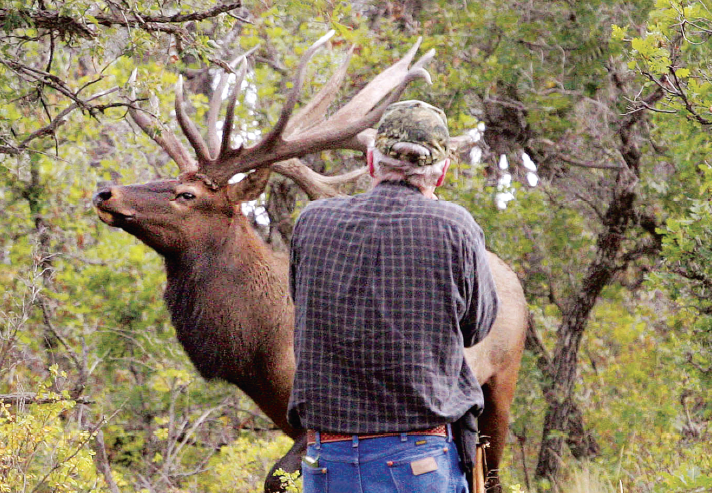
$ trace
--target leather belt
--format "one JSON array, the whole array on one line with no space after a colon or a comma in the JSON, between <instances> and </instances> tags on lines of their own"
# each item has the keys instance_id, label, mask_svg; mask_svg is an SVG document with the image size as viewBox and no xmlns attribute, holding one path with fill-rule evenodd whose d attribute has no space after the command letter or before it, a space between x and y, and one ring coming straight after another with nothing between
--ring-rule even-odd
<instances>
[{"instance_id":1,"label":"leather belt","mask_svg":"<svg viewBox=\"0 0 712 493\"><path fill-rule=\"evenodd\" d=\"M401 432L394 432L355 434L344 434L328 432L320 432L320 443L326 443L344 441L351 441L355 435L359 440L386 437L400 436ZM406 432L407 435L418 436L418 435L427 436L433 436L448 437L447 425L441 425L429 429L421 430L417 430ZM317 431L312 430L307 430L307 440L309 445L315 444Z\"/></svg>"}]
</instances>

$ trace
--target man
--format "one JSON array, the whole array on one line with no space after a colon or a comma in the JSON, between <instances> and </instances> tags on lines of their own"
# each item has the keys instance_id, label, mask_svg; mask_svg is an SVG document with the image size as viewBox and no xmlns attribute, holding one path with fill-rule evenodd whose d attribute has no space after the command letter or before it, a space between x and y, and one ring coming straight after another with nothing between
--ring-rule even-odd
<instances>
[{"instance_id":1,"label":"man","mask_svg":"<svg viewBox=\"0 0 712 493\"><path fill-rule=\"evenodd\" d=\"M314 201L300 214L292 238L290 283L295 306L295 351L297 367L289 408L290 423L310 430L308 451L302 466L305 493L328 492L351 493L410 492L467 492L467 485L452 435L451 424L473 409L480 413L483 405L482 390L465 361L462 347L474 345L488 333L496 315L498 299L486 259L483 232L466 210L454 204L436 200L434 189L442 183L448 167L448 129L444 112L421 101L404 101L389 106L378 125L375 147L366 154L374 188L363 195Z\"/></svg>"}]
</instances>

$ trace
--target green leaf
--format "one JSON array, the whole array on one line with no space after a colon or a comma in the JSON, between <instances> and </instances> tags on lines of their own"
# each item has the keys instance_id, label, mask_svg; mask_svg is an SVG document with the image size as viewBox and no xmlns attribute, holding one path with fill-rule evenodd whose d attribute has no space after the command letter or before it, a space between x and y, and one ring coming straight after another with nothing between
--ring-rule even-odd
<instances>
[{"instance_id":1,"label":"green leaf","mask_svg":"<svg viewBox=\"0 0 712 493\"><path fill-rule=\"evenodd\" d=\"M625 38L628 26L622 28L614 24L613 26L612 24L612 31L611 38L616 41L621 41Z\"/></svg>"}]
</instances>

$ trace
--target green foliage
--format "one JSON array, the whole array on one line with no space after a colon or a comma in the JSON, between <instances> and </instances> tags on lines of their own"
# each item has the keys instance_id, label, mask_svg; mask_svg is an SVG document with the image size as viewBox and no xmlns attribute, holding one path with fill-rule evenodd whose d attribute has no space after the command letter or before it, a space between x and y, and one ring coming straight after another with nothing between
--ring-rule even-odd
<instances>
[{"instance_id":1,"label":"green foliage","mask_svg":"<svg viewBox=\"0 0 712 493\"><path fill-rule=\"evenodd\" d=\"M52 391L59 379L67 378L67 374L58 370L56 364L50 368L51 378L35 384L36 393L30 397L30 403L17 403L13 405L0 401L0 488L0 492L47 491L72 493L79 491L108 492L92 461L93 452L88 443L93 439L92 431L79 429L76 422L67 423L64 417L75 408L76 403L70 399L67 390L60 393Z\"/></svg>"},{"instance_id":2,"label":"green foliage","mask_svg":"<svg viewBox=\"0 0 712 493\"><path fill-rule=\"evenodd\" d=\"M298 493L302 491L300 481L299 482L300 476L299 472L290 473L281 469L277 469L274 474L279 477L282 485L284 489L287 493Z\"/></svg>"},{"instance_id":3,"label":"green foliage","mask_svg":"<svg viewBox=\"0 0 712 493\"><path fill-rule=\"evenodd\" d=\"M292 444L291 440L282 435L276 437L268 435L256 436L245 432L230 444L221 448L219 453L211 458L206 473L202 474L187 491L200 491L208 493L227 493L231 492L250 493L258 493L264 490L263 483L272 465L285 454ZM296 480L298 473L290 476L287 472L284 477Z\"/></svg>"},{"instance_id":4,"label":"green foliage","mask_svg":"<svg viewBox=\"0 0 712 493\"><path fill-rule=\"evenodd\" d=\"M661 160L665 166L673 166L677 171L677 180L663 180L652 184L656 192L665 198L658 213L668 218L658 232L662 235L663 269L649 275L649 286L663 290L679 306L679 312L671 316L668 323L675 329L675 361L685 369L683 381L686 389L683 395L709 385L712 377L710 351L712 344L710 289L712 285L711 252L708 246L712 229L712 211L709 204L709 196L712 189L712 173L708 161L711 150L708 137L711 98L710 94L708 58L711 14L707 6L701 2L658 1L650 14L649 33L646 38L625 38L633 49L628 54L629 64L665 91L665 98L658 107L664 112L655 115L656 138L665 146L665 153ZM709 465L695 458L696 446L692 440L692 454L684 453L685 460L667 467L663 482L669 490L688 491L707 486L712 475ZM684 397L687 417L676 427L686 434L698 435L696 422L711 413L710 402L687 402ZM658 40L659 48L673 54L672 60L666 60L650 50L650 36Z\"/></svg>"},{"instance_id":5,"label":"green foliage","mask_svg":"<svg viewBox=\"0 0 712 493\"><path fill-rule=\"evenodd\" d=\"M665 91L666 97L662 105L668 112L683 113L704 125L710 125L712 120L712 87L709 82L709 68L706 62L710 54L709 39L712 32L712 14L706 2L669 0L659 0L650 12L645 36L629 36L626 29L619 28L615 29L615 39L629 43L627 55L629 67L638 71Z\"/></svg>"}]
</instances>

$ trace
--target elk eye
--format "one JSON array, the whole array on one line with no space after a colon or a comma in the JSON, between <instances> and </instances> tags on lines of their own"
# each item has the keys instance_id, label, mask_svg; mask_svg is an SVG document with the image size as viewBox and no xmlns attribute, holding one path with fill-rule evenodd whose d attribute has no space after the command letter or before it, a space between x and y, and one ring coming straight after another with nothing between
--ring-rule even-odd
<instances>
[{"instance_id":1,"label":"elk eye","mask_svg":"<svg viewBox=\"0 0 712 493\"><path fill-rule=\"evenodd\" d=\"M178 194L177 198L181 198L187 200L192 200L196 198L196 197L193 193L187 192L183 192L179 194Z\"/></svg>"}]
</instances>

